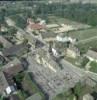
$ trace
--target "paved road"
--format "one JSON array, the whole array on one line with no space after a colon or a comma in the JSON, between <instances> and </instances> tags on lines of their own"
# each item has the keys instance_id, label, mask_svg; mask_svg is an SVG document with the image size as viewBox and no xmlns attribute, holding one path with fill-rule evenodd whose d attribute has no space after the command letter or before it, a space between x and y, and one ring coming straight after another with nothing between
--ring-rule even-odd
<instances>
[{"instance_id":1,"label":"paved road","mask_svg":"<svg viewBox=\"0 0 97 100\"><path fill-rule=\"evenodd\" d=\"M84 76L85 75L85 71L84 70L77 67L73 65L69 62L65 60L62 60L62 64L65 66L62 66L66 69L67 67L68 70L73 72L80 77Z\"/></svg>"}]
</instances>

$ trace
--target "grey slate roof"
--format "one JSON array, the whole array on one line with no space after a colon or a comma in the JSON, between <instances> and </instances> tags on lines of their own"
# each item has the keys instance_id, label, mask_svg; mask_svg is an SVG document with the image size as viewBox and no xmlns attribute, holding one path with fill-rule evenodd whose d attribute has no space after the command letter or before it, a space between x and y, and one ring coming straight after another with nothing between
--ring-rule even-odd
<instances>
[{"instance_id":1,"label":"grey slate roof","mask_svg":"<svg viewBox=\"0 0 97 100\"><path fill-rule=\"evenodd\" d=\"M12 46L12 44L2 36L0 34L0 41L6 49L7 48L8 48Z\"/></svg>"},{"instance_id":2,"label":"grey slate roof","mask_svg":"<svg viewBox=\"0 0 97 100\"><path fill-rule=\"evenodd\" d=\"M16 59L12 61L7 64L8 65L3 66L3 68L1 72L0 73L0 93L4 92L4 91L9 85L13 85L14 84L13 77L13 76L22 71L23 71L23 68L18 59ZM13 67L12 65L13 63Z\"/></svg>"},{"instance_id":3,"label":"grey slate roof","mask_svg":"<svg viewBox=\"0 0 97 100\"><path fill-rule=\"evenodd\" d=\"M10 95L8 100L20 100L20 99L16 94L12 94L11 97Z\"/></svg>"},{"instance_id":4,"label":"grey slate roof","mask_svg":"<svg viewBox=\"0 0 97 100\"><path fill-rule=\"evenodd\" d=\"M22 44L15 45L9 48L4 49L3 51L3 55L6 56L11 56L18 55L23 52L25 51L23 50L27 50L27 45L26 45L22 43Z\"/></svg>"},{"instance_id":5,"label":"grey slate roof","mask_svg":"<svg viewBox=\"0 0 97 100\"><path fill-rule=\"evenodd\" d=\"M5 77L3 72L0 72L0 94L2 94L2 93L8 86L9 85Z\"/></svg>"}]
</instances>

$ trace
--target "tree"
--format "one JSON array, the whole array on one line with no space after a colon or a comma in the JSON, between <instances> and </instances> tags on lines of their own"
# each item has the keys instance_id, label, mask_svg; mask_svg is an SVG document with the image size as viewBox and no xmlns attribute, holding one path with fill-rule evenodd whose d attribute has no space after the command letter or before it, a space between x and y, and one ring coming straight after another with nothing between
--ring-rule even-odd
<instances>
[{"instance_id":1,"label":"tree","mask_svg":"<svg viewBox=\"0 0 97 100\"><path fill-rule=\"evenodd\" d=\"M2 49L3 48L3 44L1 42L0 44L0 49Z\"/></svg>"},{"instance_id":2,"label":"tree","mask_svg":"<svg viewBox=\"0 0 97 100\"><path fill-rule=\"evenodd\" d=\"M5 20L6 10L5 9L1 9L0 14L0 23L3 24L4 24Z\"/></svg>"},{"instance_id":3,"label":"tree","mask_svg":"<svg viewBox=\"0 0 97 100\"><path fill-rule=\"evenodd\" d=\"M13 27L9 27L8 30L8 35L9 35L13 36L17 31L17 29Z\"/></svg>"},{"instance_id":4,"label":"tree","mask_svg":"<svg viewBox=\"0 0 97 100\"><path fill-rule=\"evenodd\" d=\"M86 65L89 61L90 60L86 57L85 56L82 60L81 65L83 67L87 66Z\"/></svg>"}]
</instances>

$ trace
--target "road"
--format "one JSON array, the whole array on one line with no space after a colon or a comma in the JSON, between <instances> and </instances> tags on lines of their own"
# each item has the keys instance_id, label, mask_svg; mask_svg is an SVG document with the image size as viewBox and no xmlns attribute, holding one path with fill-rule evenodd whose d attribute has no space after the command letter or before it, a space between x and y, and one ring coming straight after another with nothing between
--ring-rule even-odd
<instances>
[{"instance_id":1,"label":"road","mask_svg":"<svg viewBox=\"0 0 97 100\"><path fill-rule=\"evenodd\" d=\"M72 70L72 71L81 77L86 76L86 75L92 79L96 81L94 82L97 82L97 74L90 71L87 71L83 69L77 67L73 65L67 61L64 60L64 65L67 65L68 69ZM70 64L71 64L71 65L70 66Z\"/></svg>"}]
</instances>

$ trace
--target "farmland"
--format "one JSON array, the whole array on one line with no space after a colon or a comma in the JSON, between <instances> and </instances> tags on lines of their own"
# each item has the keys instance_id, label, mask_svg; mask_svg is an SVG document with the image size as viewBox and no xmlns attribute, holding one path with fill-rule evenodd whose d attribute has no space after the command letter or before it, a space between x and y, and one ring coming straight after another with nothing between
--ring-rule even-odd
<instances>
[{"instance_id":1,"label":"farmland","mask_svg":"<svg viewBox=\"0 0 97 100\"><path fill-rule=\"evenodd\" d=\"M90 25L84 24L70 20L66 18L62 17L53 16L49 15L48 18L48 22L50 23L63 24L70 25L75 28L75 27L79 29L79 28L81 29L85 28L84 29L91 27Z\"/></svg>"},{"instance_id":2,"label":"farmland","mask_svg":"<svg viewBox=\"0 0 97 100\"><path fill-rule=\"evenodd\" d=\"M80 40L84 40L89 38L97 36L97 28L96 27L94 28L87 29L83 30L80 30L67 33L71 36L71 37L76 38Z\"/></svg>"},{"instance_id":3,"label":"farmland","mask_svg":"<svg viewBox=\"0 0 97 100\"><path fill-rule=\"evenodd\" d=\"M64 33L65 37L67 35L73 38L79 39L78 40L77 45L76 45L81 51L83 53L88 52L86 51L90 48L97 48L97 27L93 27L88 25L73 21L65 18L61 18L54 16L49 16L48 19L48 24L53 24L51 23L60 25L63 24L72 26L73 30L72 30L65 32Z\"/></svg>"},{"instance_id":4,"label":"farmland","mask_svg":"<svg viewBox=\"0 0 97 100\"><path fill-rule=\"evenodd\" d=\"M92 27L88 29L80 30L76 31L68 32L68 34L70 37L78 39L77 46L82 52L86 52L89 48L97 48L97 28L96 27L92 28ZM65 34L67 34L66 32Z\"/></svg>"}]
</instances>

